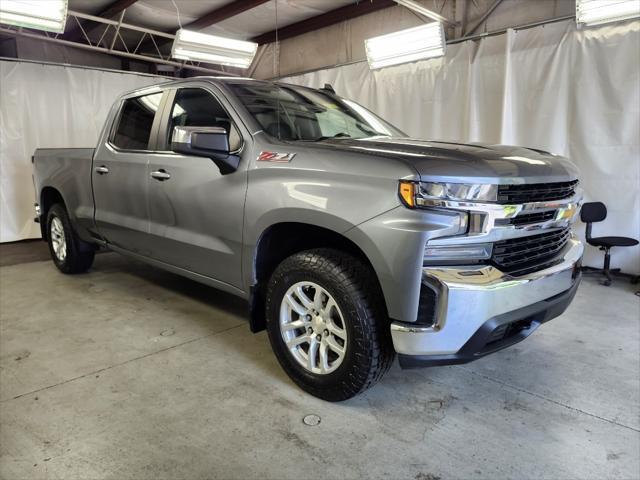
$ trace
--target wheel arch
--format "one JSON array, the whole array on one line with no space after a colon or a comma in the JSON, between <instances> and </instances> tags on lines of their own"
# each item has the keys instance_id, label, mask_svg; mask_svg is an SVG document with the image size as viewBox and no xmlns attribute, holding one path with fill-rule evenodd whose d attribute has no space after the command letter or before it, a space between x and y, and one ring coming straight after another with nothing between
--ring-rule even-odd
<instances>
[{"instance_id":1,"label":"wheel arch","mask_svg":"<svg viewBox=\"0 0 640 480\"><path fill-rule=\"evenodd\" d=\"M265 329L266 325L264 306L265 306L265 290L272 273L283 260L296 253L307 250L318 248L330 248L347 253L361 260L371 269L378 287L382 291L380 282L374 266L363 250L353 241L335 230L313 224L301 222L279 222L268 227L263 231L259 238L254 251L252 266L253 285L251 286L250 305L250 326L252 332L258 332Z\"/></svg>"},{"instance_id":2,"label":"wheel arch","mask_svg":"<svg viewBox=\"0 0 640 480\"><path fill-rule=\"evenodd\" d=\"M40 221L40 227L42 238L46 241L48 241L47 230L46 226L48 213L52 206L57 203L61 203L66 209L66 204L62 195L59 190L51 186L44 186L40 193L40 206L41 210Z\"/></svg>"}]
</instances>

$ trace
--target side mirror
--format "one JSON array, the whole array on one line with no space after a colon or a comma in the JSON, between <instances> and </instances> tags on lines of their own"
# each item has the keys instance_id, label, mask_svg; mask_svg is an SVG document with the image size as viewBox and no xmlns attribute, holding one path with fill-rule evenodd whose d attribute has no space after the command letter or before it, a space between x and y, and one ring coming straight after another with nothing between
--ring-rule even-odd
<instances>
[{"instance_id":1,"label":"side mirror","mask_svg":"<svg viewBox=\"0 0 640 480\"><path fill-rule=\"evenodd\" d=\"M189 155L208 157L217 165L223 175L234 172L238 168L239 162L239 157L235 155L230 154L228 135L225 129L220 127L189 127L177 126L173 129L171 145L171 150L174 152Z\"/></svg>"}]
</instances>

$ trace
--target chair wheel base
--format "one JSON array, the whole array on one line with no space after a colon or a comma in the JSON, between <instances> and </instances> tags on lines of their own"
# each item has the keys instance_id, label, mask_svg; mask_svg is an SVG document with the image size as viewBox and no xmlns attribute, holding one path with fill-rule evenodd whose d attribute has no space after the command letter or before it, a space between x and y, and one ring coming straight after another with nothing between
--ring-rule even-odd
<instances>
[{"instance_id":1,"label":"chair wheel base","mask_svg":"<svg viewBox=\"0 0 640 480\"><path fill-rule=\"evenodd\" d=\"M586 266L582 266L581 270L584 275L594 274L598 276L603 276L606 278L598 282L604 286L611 286L614 277L623 278L628 278L631 284L638 284L640 279L639 276L626 273L623 272L618 268L606 270L605 269Z\"/></svg>"}]
</instances>

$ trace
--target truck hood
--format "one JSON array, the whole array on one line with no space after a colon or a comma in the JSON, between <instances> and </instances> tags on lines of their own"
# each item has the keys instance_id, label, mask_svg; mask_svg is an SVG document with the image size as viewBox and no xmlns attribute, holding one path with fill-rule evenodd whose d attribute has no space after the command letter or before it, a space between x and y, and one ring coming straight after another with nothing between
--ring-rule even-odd
<instances>
[{"instance_id":1,"label":"truck hood","mask_svg":"<svg viewBox=\"0 0 640 480\"><path fill-rule=\"evenodd\" d=\"M318 147L363 154L379 156L401 161L412 166L423 181L432 181L466 183L483 183L504 184L557 182L577 179L578 172L575 166L566 158L536 149L502 145L495 145L476 143L468 144L437 141L428 141L405 138L373 137L364 139L336 138L327 139L313 144Z\"/></svg>"}]
</instances>

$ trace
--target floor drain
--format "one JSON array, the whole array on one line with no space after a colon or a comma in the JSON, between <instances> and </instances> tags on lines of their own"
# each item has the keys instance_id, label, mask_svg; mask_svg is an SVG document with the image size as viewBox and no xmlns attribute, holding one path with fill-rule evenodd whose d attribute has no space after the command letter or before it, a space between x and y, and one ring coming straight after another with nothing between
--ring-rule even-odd
<instances>
[{"instance_id":1,"label":"floor drain","mask_svg":"<svg viewBox=\"0 0 640 480\"><path fill-rule=\"evenodd\" d=\"M303 423L308 426L316 426L321 423L321 419L318 415L312 414L308 415L306 415L303 419Z\"/></svg>"}]
</instances>

